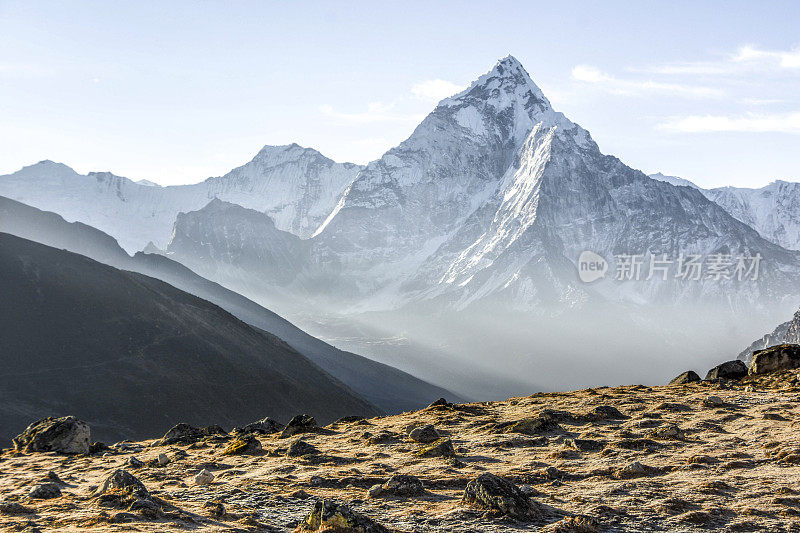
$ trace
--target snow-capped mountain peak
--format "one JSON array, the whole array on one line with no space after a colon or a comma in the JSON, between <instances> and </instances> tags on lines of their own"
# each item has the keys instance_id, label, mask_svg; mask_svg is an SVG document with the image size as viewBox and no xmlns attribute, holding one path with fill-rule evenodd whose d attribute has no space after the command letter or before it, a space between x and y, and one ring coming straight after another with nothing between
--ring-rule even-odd
<instances>
[{"instance_id":1,"label":"snow-capped mountain peak","mask_svg":"<svg viewBox=\"0 0 800 533\"><path fill-rule=\"evenodd\" d=\"M553 109L550 102L519 61L510 55L498 61L491 70L477 79L465 90L440 102L439 107L455 109L455 120L463 127L471 129L478 134L491 134L492 126L479 118L493 115L510 124L509 137L513 139L517 149L522 145L533 126L540 123L546 127L556 127L572 136L579 145L586 147L593 143L587 132Z\"/></svg>"},{"instance_id":2,"label":"snow-capped mountain peak","mask_svg":"<svg viewBox=\"0 0 800 533\"><path fill-rule=\"evenodd\" d=\"M498 61L491 70L477 79L465 90L451 97L445 99L438 105L449 106L459 105L468 100L483 100L494 107L499 111L508 108L517 100L524 100L532 105L536 105L542 112L551 108L550 103L541 90L533 81L528 73L517 59L510 55Z\"/></svg>"}]
</instances>

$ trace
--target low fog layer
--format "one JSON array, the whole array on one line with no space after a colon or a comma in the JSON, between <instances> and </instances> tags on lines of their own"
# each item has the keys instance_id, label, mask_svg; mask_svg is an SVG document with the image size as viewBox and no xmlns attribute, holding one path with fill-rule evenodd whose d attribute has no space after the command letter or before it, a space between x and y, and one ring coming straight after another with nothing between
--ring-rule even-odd
<instances>
[{"instance_id":1,"label":"low fog layer","mask_svg":"<svg viewBox=\"0 0 800 533\"><path fill-rule=\"evenodd\" d=\"M300 326L342 349L353 351L427 379L473 400L503 399L542 391L569 390L606 385L633 384L657 385L665 383L683 371L693 369L701 375L720 362L736 358L742 349L791 315L793 307L787 303L771 314L735 314L728 310L710 307L703 309L671 308L658 311L612 307L548 318L534 316L466 313L444 317L390 313L313 320L308 317L294 317Z\"/></svg>"}]
</instances>

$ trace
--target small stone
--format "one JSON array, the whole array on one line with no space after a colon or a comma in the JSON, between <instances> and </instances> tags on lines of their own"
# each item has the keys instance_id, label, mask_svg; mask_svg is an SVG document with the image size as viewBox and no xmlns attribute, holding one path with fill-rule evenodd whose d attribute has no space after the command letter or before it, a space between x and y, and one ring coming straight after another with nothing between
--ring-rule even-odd
<instances>
[{"instance_id":1,"label":"small stone","mask_svg":"<svg viewBox=\"0 0 800 533\"><path fill-rule=\"evenodd\" d=\"M0 501L0 514L10 515L29 514L33 514L35 511L16 502Z\"/></svg>"},{"instance_id":2,"label":"small stone","mask_svg":"<svg viewBox=\"0 0 800 533\"><path fill-rule=\"evenodd\" d=\"M301 489L296 491L295 491L289 495L293 498L300 499L304 500L309 498L310 494L305 491Z\"/></svg>"},{"instance_id":3,"label":"small stone","mask_svg":"<svg viewBox=\"0 0 800 533\"><path fill-rule=\"evenodd\" d=\"M149 493L143 484L133 475L122 469L119 469L114 472L105 480L103 484L96 492L96 494L104 494L111 491L118 491L123 493L135 495L141 498L149 497Z\"/></svg>"},{"instance_id":4,"label":"small stone","mask_svg":"<svg viewBox=\"0 0 800 533\"><path fill-rule=\"evenodd\" d=\"M425 425L427 426L418 427L411 430L408 437L415 442L424 443L431 443L442 437L440 435L433 425Z\"/></svg>"},{"instance_id":5,"label":"small stone","mask_svg":"<svg viewBox=\"0 0 800 533\"><path fill-rule=\"evenodd\" d=\"M286 453L286 457L300 457L304 456L309 455L319 454L320 452L315 446L302 440L296 440L291 443Z\"/></svg>"},{"instance_id":6,"label":"small stone","mask_svg":"<svg viewBox=\"0 0 800 533\"><path fill-rule=\"evenodd\" d=\"M226 515L226 510L224 506L221 502L214 501L210 501L203 504L203 508L208 509L211 516L218 518L220 518Z\"/></svg>"},{"instance_id":7,"label":"small stone","mask_svg":"<svg viewBox=\"0 0 800 533\"><path fill-rule=\"evenodd\" d=\"M300 414L291 419L281 433L281 438L287 438L302 433L314 432L318 430L317 421L312 417L304 414Z\"/></svg>"},{"instance_id":8,"label":"small stone","mask_svg":"<svg viewBox=\"0 0 800 533\"><path fill-rule=\"evenodd\" d=\"M718 396L713 395L709 396L703 401L704 405L711 407L719 407L725 404L724 400Z\"/></svg>"},{"instance_id":9,"label":"small stone","mask_svg":"<svg viewBox=\"0 0 800 533\"><path fill-rule=\"evenodd\" d=\"M694 371L690 370L683 373L672 379L669 383L669 385L680 385L692 383L700 382L701 380L700 376Z\"/></svg>"},{"instance_id":10,"label":"small stone","mask_svg":"<svg viewBox=\"0 0 800 533\"><path fill-rule=\"evenodd\" d=\"M133 468L140 468L144 466L145 464L144 462L133 456L131 456L127 461L127 465Z\"/></svg>"},{"instance_id":11,"label":"small stone","mask_svg":"<svg viewBox=\"0 0 800 533\"><path fill-rule=\"evenodd\" d=\"M637 461L634 461L628 465L614 472L613 476L618 479L627 479L654 475L661 472L658 468L645 465Z\"/></svg>"},{"instance_id":12,"label":"small stone","mask_svg":"<svg viewBox=\"0 0 800 533\"><path fill-rule=\"evenodd\" d=\"M333 423L337 424L341 424L357 422L365 421L365 417L356 415L352 415L348 416L345 416L338 419Z\"/></svg>"},{"instance_id":13,"label":"small stone","mask_svg":"<svg viewBox=\"0 0 800 533\"><path fill-rule=\"evenodd\" d=\"M284 428L284 425L277 421L266 416L264 419L248 424L240 428L234 428L233 433L242 434L254 433L261 435L267 435L279 432Z\"/></svg>"},{"instance_id":14,"label":"small stone","mask_svg":"<svg viewBox=\"0 0 800 533\"><path fill-rule=\"evenodd\" d=\"M390 533L390 530L372 519L351 509L347 505L328 500L318 500L310 513L297 529L296 531L335 531L361 533Z\"/></svg>"},{"instance_id":15,"label":"small stone","mask_svg":"<svg viewBox=\"0 0 800 533\"><path fill-rule=\"evenodd\" d=\"M365 437L368 433L367 442L370 444L383 444L398 440L398 435L392 432L388 431L382 431L376 435L372 435L370 432L365 432Z\"/></svg>"},{"instance_id":16,"label":"small stone","mask_svg":"<svg viewBox=\"0 0 800 533\"><path fill-rule=\"evenodd\" d=\"M157 460L158 465L163 466L167 465L170 461L169 457L166 454L162 453L158 455Z\"/></svg>"},{"instance_id":17,"label":"small stone","mask_svg":"<svg viewBox=\"0 0 800 533\"><path fill-rule=\"evenodd\" d=\"M616 420L620 420L628 418L623 414L616 408L612 406L606 405L602 405L596 407L593 411L594 417L600 419Z\"/></svg>"},{"instance_id":18,"label":"small stone","mask_svg":"<svg viewBox=\"0 0 800 533\"><path fill-rule=\"evenodd\" d=\"M84 422L72 416L58 418L49 417L35 422L30 425L19 435L12 439L15 450L28 453L35 452L52 452L64 454L88 454L90 447L90 427Z\"/></svg>"},{"instance_id":19,"label":"small stone","mask_svg":"<svg viewBox=\"0 0 800 533\"><path fill-rule=\"evenodd\" d=\"M435 401L431 403L428 407L446 407L452 405L444 398L440 398Z\"/></svg>"},{"instance_id":20,"label":"small stone","mask_svg":"<svg viewBox=\"0 0 800 533\"><path fill-rule=\"evenodd\" d=\"M213 482L215 478L214 474L208 470L204 468L198 473L194 477L194 481L195 485L205 485L209 484Z\"/></svg>"},{"instance_id":21,"label":"small stone","mask_svg":"<svg viewBox=\"0 0 800 533\"><path fill-rule=\"evenodd\" d=\"M43 483L33 487L29 493L29 498L40 499L49 499L56 498L61 496L61 491L59 487L56 483Z\"/></svg>"},{"instance_id":22,"label":"small stone","mask_svg":"<svg viewBox=\"0 0 800 533\"><path fill-rule=\"evenodd\" d=\"M368 490L368 496L371 498L375 498L381 495L381 494L383 490L383 485L379 484L376 484L371 486Z\"/></svg>"},{"instance_id":23,"label":"small stone","mask_svg":"<svg viewBox=\"0 0 800 533\"><path fill-rule=\"evenodd\" d=\"M222 455L237 455L253 453L260 451L262 448L260 441L251 435L246 435L235 439L228 445L222 453Z\"/></svg>"},{"instance_id":24,"label":"small stone","mask_svg":"<svg viewBox=\"0 0 800 533\"><path fill-rule=\"evenodd\" d=\"M443 438L427 446L420 448L415 454L421 457L447 457L445 458L455 457L456 455L452 442L449 438Z\"/></svg>"},{"instance_id":25,"label":"small stone","mask_svg":"<svg viewBox=\"0 0 800 533\"><path fill-rule=\"evenodd\" d=\"M382 492L397 496L414 496L424 493L424 487L421 480L413 476L407 475L394 475L382 485Z\"/></svg>"},{"instance_id":26,"label":"small stone","mask_svg":"<svg viewBox=\"0 0 800 533\"><path fill-rule=\"evenodd\" d=\"M57 474L57 473L51 470L52 471L48 471L47 475L45 477L44 481L48 482L57 483L55 484L65 485L65 484Z\"/></svg>"},{"instance_id":27,"label":"small stone","mask_svg":"<svg viewBox=\"0 0 800 533\"><path fill-rule=\"evenodd\" d=\"M468 483L462 498L462 503L487 509L497 514L521 520L528 520L540 517L542 513L532 502L530 498L522 492L518 486L505 479L490 473L484 473Z\"/></svg>"},{"instance_id":28,"label":"small stone","mask_svg":"<svg viewBox=\"0 0 800 533\"><path fill-rule=\"evenodd\" d=\"M657 439L668 440L679 440L685 438L685 433L675 424L665 424L654 429L649 433L649 437Z\"/></svg>"},{"instance_id":29,"label":"small stone","mask_svg":"<svg viewBox=\"0 0 800 533\"><path fill-rule=\"evenodd\" d=\"M527 418L515 421L501 423L496 426L496 429L505 433L518 433L533 436L545 433L551 433L558 432L562 430L561 426L551 417L547 416L539 416L531 418Z\"/></svg>"},{"instance_id":30,"label":"small stone","mask_svg":"<svg viewBox=\"0 0 800 533\"><path fill-rule=\"evenodd\" d=\"M208 436L215 435L224 435L225 431L220 427L215 425L204 428L197 427L184 423L179 423L166 432L164 436L152 444L154 446L162 446L176 444L192 444Z\"/></svg>"},{"instance_id":31,"label":"small stone","mask_svg":"<svg viewBox=\"0 0 800 533\"><path fill-rule=\"evenodd\" d=\"M600 533L599 524L594 518L583 516L576 516L572 517L566 517L541 529L541 533Z\"/></svg>"}]
</instances>

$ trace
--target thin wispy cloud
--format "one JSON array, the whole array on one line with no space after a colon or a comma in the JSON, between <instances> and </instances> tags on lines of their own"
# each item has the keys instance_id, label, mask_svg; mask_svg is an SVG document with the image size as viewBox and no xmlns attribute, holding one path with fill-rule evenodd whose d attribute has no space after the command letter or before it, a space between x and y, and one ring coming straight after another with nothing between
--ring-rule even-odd
<instances>
[{"instance_id":1,"label":"thin wispy cloud","mask_svg":"<svg viewBox=\"0 0 800 533\"><path fill-rule=\"evenodd\" d=\"M411 92L412 96L418 99L432 101L438 101L451 96L460 92L465 88L463 86L441 79L424 80L416 84L412 87Z\"/></svg>"},{"instance_id":2,"label":"thin wispy cloud","mask_svg":"<svg viewBox=\"0 0 800 533\"><path fill-rule=\"evenodd\" d=\"M441 79L432 79L415 83L407 94L401 95L389 103L378 101L368 104L366 111L353 113L340 111L329 105L320 106L319 110L323 115L346 122L355 123L402 122L420 122L426 114L418 111L421 101L428 105L453 95L463 90L463 86Z\"/></svg>"},{"instance_id":3,"label":"thin wispy cloud","mask_svg":"<svg viewBox=\"0 0 800 533\"><path fill-rule=\"evenodd\" d=\"M719 98L725 95L721 89L709 87L686 84L660 82L648 79L644 80L628 79L619 78L604 72L590 65L578 65L572 69L572 78L578 81L592 84L614 94L629 96L644 96L654 93L658 93L695 98Z\"/></svg>"},{"instance_id":4,"label":"thin wispy cloud","mask_svg":"<svg viewBox=\"0 0 800 533\"><path fill-rule=\"evenodd\" d=\"M712 61L707 60L678 62L639 68L631 68L630 71L666 75L694 75L711 76L740 75L755 71L766 73L780 74L793 70L800 70L800 46L785 50L767 50L751 45L743 45L734 52L723 55L718 60Z\"/></svg>"},{"instance_id":5,"label":"thin wispy cloud","mask_svg":"<svg viewBox=\"0 0 800 533\"><path fill-rule=\"evenodd\" d=\"M781 114L749 114L742 116L700 115L673 118L658 125L658 129L675 132L701 133L706 132L735 132L758 133L779 133L800 134L800 112Z\"/></svg>"},{"instance_id":6,"label":"thin wispy cloud","mask_svg":"<svg viewBox=\"0 0 800 533\"><path fill-rule=\"evenodd\" d=\"M780 68L789 69L800 69L800 47L796 47L790 50L785 51L777 50L763 50L751 45L741 47L738 52L732 59L736 63L763 63L774 65Z\"/></svg>"}]
</instances>

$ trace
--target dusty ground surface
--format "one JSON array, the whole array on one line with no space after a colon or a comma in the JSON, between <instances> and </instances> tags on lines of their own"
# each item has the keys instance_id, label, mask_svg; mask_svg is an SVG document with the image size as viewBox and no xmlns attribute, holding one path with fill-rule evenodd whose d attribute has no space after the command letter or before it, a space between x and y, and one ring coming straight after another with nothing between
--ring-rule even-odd
<instances>
[{"instance_id":1,"label":"dusty ground surface","mask_svg":"<svg viewBox=\"0 0 800 533\"><path fill-rule=\"evenodd\" d=\"M538 394L499 402L438 406L394 416L331 425L318 432L283 439L277 434L258 437L264 450L246 455L222 456L230 437L210 437L190 445L153 446L147 441L88 456L61 456L50 453L22 454L5 449L0 456L0 500L19 503L31 513L0 512L0 530L18 531L292 531L308 514L317 498L335 499L395 531L579 531L561 527L568 516L589 516L587 531L800 531L800 395L795 374L783 380L767 379L755 384L724 384L706 383L648 388L641 386L590 389L575 392ZM519 521L460 503L466 484L485 471L497 474L521 486L545 514L535 521ZM92 493L118 467L135 475L166 510L156 518L110 505ZM413 453L423 447L406 436L411 428L432 423L441 434L451 439L458 458L418 457ZM410 474L422 480L426 492L413 496L368 496L369 489L396 474ZM62 480L60 498L30 499L28 491L52 471ZM286 448L299 437L322 453L301 457L286 457ZM216 476L210 485L196 485L192 477L205 467ZM532 418L546 423L513 428L501 424ZM147 463L163 453L171 460L164 467ZM625 418L616 418L600 405L615 407ZM146 462L142 467L128 466L131 456ZM707 401L710 395L722 399L720 406Z\"/></svg>"}]
</instances>

